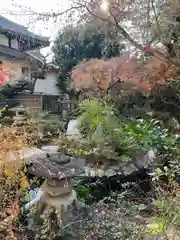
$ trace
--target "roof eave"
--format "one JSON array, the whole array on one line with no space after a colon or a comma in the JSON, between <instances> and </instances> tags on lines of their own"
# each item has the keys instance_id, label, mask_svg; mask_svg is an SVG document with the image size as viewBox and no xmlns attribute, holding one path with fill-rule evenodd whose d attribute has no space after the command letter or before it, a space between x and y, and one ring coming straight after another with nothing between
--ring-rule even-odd
<instances>
[{"instance_id":1,"label":"roof eave","mask_svg":"<svg viewBox=\"0 0 180 240\"><path fill-rule=\"evenodd\" d=\"M21 37L25 40L27 40L31 42L36 42L34 43L38 44L43 47L48 47L50 44L49 38L47 37L39 36L39 38L35 37L32 37L28 36L28 33L27 35L21 34L17 32L10 30L0 27L0 33L1 31L5 33L7 33L5 32L10 33L15 36Z\"/></svg>"},{"instance_id":2,"label":"roof eave","mask_svg":"<svg viewBox=\"0 0 180 240\"><path fill-rule=\"evenodd\" d=\"M48 47L50 46L50 41L40 41L36 39L36 43L38 44L38 42L40 47L41 45L41 48Z\"/></svg>"},{"instance_id":3,"label":"roof eave","mask_svg":"<svg viewBox=\"0 0 180 240\"><path fill-rule=\"evenodd\" d=\"M16 59L24 59L26 57L26 53L24 52L20 52L15 49L9 48L5 46L1 45L0 46L0 55L6 56L13 59L15 58Z\"/></svg>"}]
</instances>

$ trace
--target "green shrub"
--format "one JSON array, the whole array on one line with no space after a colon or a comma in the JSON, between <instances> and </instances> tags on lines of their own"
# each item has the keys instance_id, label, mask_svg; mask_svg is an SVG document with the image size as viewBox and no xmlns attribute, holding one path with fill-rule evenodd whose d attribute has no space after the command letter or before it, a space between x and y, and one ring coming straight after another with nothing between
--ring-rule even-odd
<instances>
[{"instance_id":1,"label":"green shrub","mask_svg":"<svg viewBox=\"0 0 180 240\"><path fill-rule=\"evenodd\" d=\"M116 110L113 106L108 104L104 101L95 99L91 100L88 99L79 103L79 128L83 138L78 141L68 140L61 136L61 141L60 145L69 153L82 156L94 156L98 159L110 159L122 161L122 156L134 157L138 152L147 151L151 149L156 149L158 153L172 160L175 158L177 161L177 157L179 150L179 143L178 136L172 134L165 128L161 122L154 119L150 120L140 119L127 122L119 121L116 116Z\"/></svg>"},{"instance_id":2,"label":"green shrub","mask_svg":"<svg viewBox=\"0 0 180 240\"><path fill-rule=\"evenodd\" d=\"M58 136L59 134L59 132L63 132L64 130L64 123L61 121L59 116L57 115L49 114L48 112L44 112L34 113L29 112L29 118L38 122L41 126L45 134L46 133L54 136Z\"/></svg>"},{"instance_id":3,"label":"green shrub","mask_svg":"<svg viewBox=\"0 0 180 240\"><path fill-rule=\"evenodd\" d=\"M102 101L95 99L91 100L87 99L85 100L80 102L78 106L79 106L79 111L80 115L79 119L80 125L79 127L83 135L88 135L88 136L93 134L97 128L100 123L103 127L103 131L107 133L108 132L114 128L118 127L118 121L115 115L115 108L104 101L102 99Z\"/></svg>"},{"instance_id":4,"label":"green shrub","mask_svg":"<svg viewBox=\"0 0 180 240\"><path fill-rule=\"evenodd\" d=\"M175 178L175 174L173 170L166 167L162 169L157 168L154 173L150 174L152 175L152 184L154 187L154 202L153 200L154 206L154 215L148 220L147 229L146 229L148 234L151 235L157 235L164 236L163 240L164 239L168 240L172 239L172 234L171 236L172 233L175 240L176 231L179 231L180 221L180 210L179 206L180 194L180 188L178 184L176 183ZM161 178L166 177L167 181L167 183L163 182Z\"/></svg>"}]
</instances>

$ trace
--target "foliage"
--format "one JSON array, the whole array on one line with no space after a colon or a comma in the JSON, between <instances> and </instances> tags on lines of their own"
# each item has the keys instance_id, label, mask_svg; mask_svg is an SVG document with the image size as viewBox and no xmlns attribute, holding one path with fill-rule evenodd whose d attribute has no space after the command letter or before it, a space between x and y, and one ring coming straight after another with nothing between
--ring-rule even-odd
<instances>
[{"instance_id":1,"label":"foliage","mask_svg":"<svg viewBox=\"0 0 180 240\"><path fill-rule=\"evenodd\" d=\"M123 128L127 133L130 137L132 134L137 141L140 146L147 148L156 149L162 152L166 149L170 149L176 138L176 136L174 136L168 132L168 128L166 130L161 122L156 120L157 119L152 119L151 121L142 119L139 119L125 124Z\"/></svg>"},{"instance_id":2,"label":"foliage","mask_svg":"<svg viewBox=\"0 0 180 240\"><path fill-rule=\"evenodd\" d=\"M0 117L2 118L4 113L6 110L6 105L5 107L0 109Z\"/></svg>"},{"instance_id":3,"label":"foliage","mask_svg":"<svg viewBox=\"0 0 180 240\"><path fill-rule=\"evenodd\" d=\"M105 1L100 2L97 0L92 0L94 1L86 2L85 6L85 1L81 1L81 6L84 11L80 12L81 17L87 21L93 21L94 18L108 22L115 26L117 22L121 27L126 21L132 21L132 26L140 36L144 35L147 39L149 34L151 30L151 24L155 24L154 14L152 11L152 7L150 3L148 1L144 2L142 0L138 0L133 2L121 1L120 2L112 1L107 2ZM151 10L152 14L153 15L147 16ZM160 8L156 10L160 11ZM78 5L77 1L75 3ZM145 6L142 4L145 3ZM151 35L148 37L152 37Z\"/></svg>"},{"instance_id":4,"label":"foliage","mask_svg":"<svg viewBox=\"0 0 180 240\"><path fill-rule=\"evenodd\" d=\"M120 131L120 134L113 130L119 126L119 125L114 112L113 106L109 105L104 101L96 100L97 99L91 100L87 100L80 102L79 107L79 127L81 132L83 136L80 141L75 141L72 139L67 139L65 136L61 135L59 144L61 148L66 152L73 155L80 156L86 156L98 161L102 158L115 159L119 159L119 157L125 153L130 155L135 152L136 149L138 149L138 145L136 144L135 139L131 139ZM94 135L100 124L102 128L102 132L98 133L98 130L95 137Z\"/></svg>"},{"instance_id":5,"label":"foliage","mask_svg":"<svg viewBox=\"0 0 180 240\"><path fill-rule=\"evenodd\" d=\"M132 95L137 92L148 93L152 91L155 87L167 84L167 79L175 75L176 71L174 67L171 67L159 60L154 58L150 58L146 60L141 61L136 58L131 58L127 55L123 55L125 56L104 60L92 59L88 61L80 63L73 69L71 77L72 80L71 87L75 89L79 89L87 92L90 96L94 94L99 97L101 93L105 95L110 94L113 99L119 97L120 99L125 96ZM117 83L121 81L121 84Z\"/></svg>"},{"instance_id":6,"label":"foliage","mask_svg":"<svg viewBox=\"0 0 180 240\"><path fill-rule=\"evenodd\" d=\"M93 197L91 195L90 188L90 184L89 184L86 186L84 186L79 183L75 185L75 189L77 193L78 197L78 199L82 202L86 204L89 204L93 202Z\"/></svg>"},{"instance_id":7,"label":"foliage","mask_svg":"<svg viewBox=\"0 0 180 240\"><path fill-rule=\"evenodd\" d=\"M29 84L25 81L19 81L17 82L12 85L7 84L3 86L0 90L0 93L5 96L8 97L10 97L16 93L25 89L27 89L28 85Z\"/></svg>"},{"instance_id":8,"label":"foliage","mask_svg":"<svg viewBox=\"0 0 180 240\"><path fill-rule=\"evenodd\" d=\"M91 210L92 218L87 219L86 223L84 227L81 231L82 237L85 236L88 240L92 239L109 240L114 240L118 239L127 240L141 239L141 231L143 230L143 226L141 222L133 216L140 214L139 211L134 209L134 203L126 199L126 193L124 192L119 194L113 194L109 197L104 199L98 203L91 206Z\"/></svg>"},{"instance_id":9,"label":"foliage","mask_svg":"<svg viewBox=\"0 0 180 240\"><path fill-rule=\"evenodd\" d=\"M161 122L154 119L150 120L141 119L137 120L131 119L129 122L125 121L119 121L116 116L116 110L113 106L108 104L104 101L95 99L91 100L86 100L79 103L79 128L82 135L81 139L77 141L70 139L63 135L60 135L59 144L62 150L69 154L79 156L85 156L88 158L98 161L108 159L113 159L122 162L125 160L123 156L127 156L125 159L130 159L128 161L138 153L144 151L155 149L161 156L164 160L169 159L178 161L178 157L179 135L170 133Z\"/></svg>"},{"instance_id":10,"label":"foliage","mask_svg":"<svg viewBox=\"0 0 180 240\"><path fill-rule=\"evenodd\" d=\"M117 127L118 123L115 114L115 108L109 104L108 104L104 101L94 99L90 100L89 99L79 102L79 112L80 116L79 118L81 133L85 135L89 134L89 136L93 134L97 128L99 124L102 124L103 130L105 132L112 131L112 129Z\"/></svg>"},{"instance_id":11,"label":"foliage","mask_svg":"<svg viewBox=\"0 0 180 240\"><path fill-rule=\"evenodd\" d=\"M161 115L161 119L164 120L175 118L176 120L180 122L179 106L180 102L179 87L179 77L178 75L171 79L170 78L170 82L167 86L163 86L159 88L157 88L152 92L150 97L149 100L148 100L151 105L151 108L158 113L163 113ZM177 125L175 128L178 129ZM157 113L157 118L158 116L158 114Z\"/></svg>"},{"instance_id":12,"label":"foliage","mask_svg":"<svg viewBox=\"0 0 180 240\"><path fill-rule=\"evenodd\" d=\"M60 146L61 151L73 156L78 156L82 157L91 155L93 147L92 142L88 139L86 140L84 139L80 141L74 141L73 139L67 138L68 137L64 134L60 134L59 137L58 145Z\"/></svg>"},{"instance_id":13,"label":"foliage","mask_svg":"<svg viewBox=\"0 0 180 240\"><path fill-rule=\"evenodd\" d=\"M78 22L78 24L96 22L110 25L113 28L124 38L129 46L132 46L147 55L151 55L162 60L164 62L171 64L179 65L179 61L172 50L173 43L178 41L177 32L176 28L179 23L178 15L179 13L179 2L171 0L150 1L146 0L126 1L108 1L104 0L102 1L94 0L90 1L80 0L82 1L76 0L72 2L71 7L62 12L59 9L52 13L50 11L41 15L38 19L54 17L61 17L69 22L70 20L73 24ZM159 51L153 46L156 41L161 43L165 46L165 51Z\"/></svg>"},{"instance_id":14,"label":"foliage","mask_svg":"<svg viewBox=\"0 0 180 240\"><path fill-rule=\"evenodd\" d=\"M179 19L180 13L180 5L179 1L174 1L173 4L169 4L169 13L166 8L163 10L161 15L164 14L169 15L170 21L165 24L164 23L164 28L162 28L162 31L161 31L164 38L165 39L170 43L171 40L171 44L169 44L168 48L170 53L175 57L179 58L180 57L179 46L180 44L179 39L179 35L180 23Z\"/></svg>"},{"instance_id":15,"label":"foliage","mask_svg":"<svg viewBox=\"0 0 180 240\"><path fill-rule=\"evenodd\" d=\"M149 119L138 119L136 120L132 118L129 122L125 121L120 123L116 116L116 108L105 101L97 100L85 100L80 102L79 106L80 110L80 115L79 119L80 123L80 129L82 126L82 132L86 132L89 136L93 134L97 128L99 124L102 124L104 134L114 134L119 132L125 134L130 138L132 136L142 148L155 148L162 151L166 149L172 150L174 145L178 146L179 136L175 134L173 135L164 127L163 123L155 119L147 120Z\"/></svg>"},{"instance_id":16,"label":"foliage","mask_svg":"<svg viewBox=\"0 0 180 240\"><path fill-rule=\"evenodd\" d=\"M3 85L8 83L12 77L12 76L11 72L2 68L2 65L0 65L0 87L4 86Z\"/></svg>"},{"instance_id":17,"label":"foliage","mask_svg":"<svg viewBox=\"0 0 180 240\"><path fill-rule=\"evenodd\" d=\"M8 102L10 101L7 101L19 92L23 91L24 90L28 89L28 83L25 81L18 81L11 85L7 84L4 84L0 89L0 102L6 104L8 104L10 108L11 107L11 103Z\"/></svg>"},{"instance_id":18,"label":"foliage","mask_svg":"<svg viewBox=\"0 0 180 240\"><path fill-rule=\"evenodd\" d=\"M27 89L28 89L28 82L25 80L23 75L12 71L10 69L6 69L3 65L4 64L0 64L0 101L4 103L5 101L6 103L7 98L9 98L16 94L17 94L17 92Z\"/></svg>"},{"instance_id":19,"label":"foliage","mask_svg":"<svg viewBox=\"0 0 180 240\"><path fill-rule=\"evenodd\" d=\"M154 202L155 212L154 210L155 216L149 219L149 222L147 226L147 232L152 235L157 235L161 234L167 238L164 239L172 239L172 231L175 240L175 235L178 234L178 229L180 221L179 197L180 190L179 186L175 181L175 176L174 172L166 167L163 168L165 169L156 169L156 171L152 174L153 178L153 183L155 187L155 197ZM164 178L162 177L166 177L168 182L167 183L163 183L162 179Z\"/></svg>"},{"instance_id":20,"label":"foliage","mask_svg":"<svg viewBox=\"0 0 180 240\"><path fill-rule=\"evenodd\" d=\"M1 62L0 67L0 87L2 87L8 84L9 85L13 85L18 83L19 82L24 81L24 77L23 74L18 73L9 68L6 68Z\"/></svg>"},{"instance_id":21,"label":"foliage","mask_svg":"<svg viewBox=\"0 0 180 240\"><path fill-rule=\"evenodd\" d=\"M150 58L147 60L139 60L135 58L128 59L129 57L125 55L121 57L104 60L93 59L79 64L73 69L71 77L71 88L82 91L85 96L92 97L104 97L115 104L119 112L119 117L140 117L147 118L147 113L152 113L152 116L164 121L167 124L172 117L179 121L180 117L179 112L179 106L178 81L178 76L174 67L170 67L163 63L158 59Z\"/></svg>"},{"instance_id":22,"label":"foliage","mask_svg":"<svg viewBox=\"0 0 180 240\"><path fill-rule=\"evenodd\" d=\"M173 0L160 0L156 1L142 0L128 1L122 0L118 2L114 0L109 1L103 0L104 1L94 0L90 1L82 0L74 0L65 10L57 9L53 12L50 10L44 13L33 13L35 20L33 21L52 18L59 21L64 21L64 18L68 23L78 24L96 21L109 24L113 29L114 27L120 36L121 34L128 44L129 43L128 47L133 47L148 55L153 55L153 56L171 64L175 64L179 66L179 59L174 56L174 52L172 51L172 46L174 42L178 41L178 28L175 33L171 30L179 25L179 1ZM157 42L163 44L165 48L165 52L157 51L153 44ZM20 9L24 7L20 5ZM173 41L175 37L176 41Z\"/></svg>"},{"instance_id":23,"label":"foliage","mask_svg":"<svg viewBox=\"0 0 180 240\"><path fill-rule=\"evenodd\" d=\"M29 118L34 121L38 122L41 126L41 128L44 128L44 131L47 132L48 132L53 135L58 135L58 132L64 132L64 123L60 120L60 116L53 114L48 113L50 112L37 113L33 113L29 112Z\"/></svg>"},{"instance_id":24,"label":"foliage","mask_svg":"<svg viewBox=\"0 0 180 240\"><path fill-rule=\"evenodd\" d=\"M1 124L0 129L0 182L1 196L0 213L1 211L0 218L0 236L4 239L11 239L15 240L20 238L20 232L18 229L18 217L20 210L20 199L24 190L29 186L29 184L23 171L22 172L23 163L18 153L19 150L28 146L28 137L26 132L21 129L11 126L2 126Z\"/></svg>"},{"instance_id":25,"label":"foliage","mask_svg":"<svg viewBox=\"0 0 180 240\"><path fill-rule=\"evenodd\" d=\"M36 143L36 145L41 146L44 144L51 143L57 140L59 136L62 132L65 132L65 123L61 121L59 116L58 115L50 114L47 112L42 112L36 113L38 112L32 112L29 110L27 110L28 114L28 124L27 124L24 126L23 127L30 137L30 139L33 139Z\"/></svg>"},{"instance_id":26,"label":"foliage","mask_svg":"<svg viewBox=\"0 0 180 240\"><path fill-rule=\"evenodd\" d=\"M154 56L161 59L165 62L174 63L179 65L177 57L175 59L172 50L172 43L173 35L171 29L177 24L178 26L178 18L174 18L179 12L179 3L176 1L146 1L146 4L141 0L131 2L123 1L118 2L114 1L106 2L106 9L103 8L103 4L99 1L95 0L88 2L81 0L81 7L82 15L80 11L80 16L88 21L90 17L92 19L96 18L102 21L110 23L113 27L114 25L118 31L132 45L139 50ZM151 45L155 40L159 41L163 43L166 49L164 52L158 51ZM132 28L129 28L134 30L131 34L131 30L127 31L126 28L127 21L131 21ZM170 30L166 28L167 24L171 30ZM164 38L164 32L167 32L167 34ZM77 6L79 2L75 2Z\"/></svg>"},{"instance_id":27,"label":"foliage","mask_svg":"<svg viewBox=\"0 0 180 240\"><path fill-rule=\"evenodd\" d=\"M65 85L69 77L69 73L74 66L80 62L87 59L96 58L102 58L107 57L118 56L123 48L123 44L120 43L118 36L114 30L107 27L102 24L100 26L98 23L94 24L81 24L77 26L68 26L61 31L56 39L53 49L54 55L56 62L60 68L60 75L58 79L58 85L60 89L65 91Z\"/></svg>"},{"instance_id":28,"label":"foliage","mask_svg":"<svg viewBox=\"0 0 180 240\"><path fill-rule=\"evenodd\" d=\"M167 128L173 131L178 131L179 126L178 122L180 122L179 106L180 102L179 87L179 80L177 76L169 81L167 85L155 87L152 92L148 94L144 94L143 92L138 92L127 94L121 94L121 89L122 90L126 93L126 89L124 85L120 83L115 85L115 89L113 89L113 96L111 99L117 109L119 119L123 117L128 119L135 118L140 118L147 119L151 117L155 118L163 122Z\"/></svg>"},{"instance_id":29,"label":"foliage","mask_svg":"<svg viewBox=\"0 0 180 240\"><path fill-rule=\"evenodd\" d=\"M111 57L119 55L123 45L121 45L115 31L113 31L113 28L108 28L108 26L103 26L103 24L99 25L100 24L82 24L78 26L68 26L60 32L55 42L54 48L54 52L56 61L59 66L63 67L63 66L70 70L73 66L85 59L96 58Z\"/></svg>"},{"instance_id":30,"label":"foliage","mask_svg":"<svg viewBox=\"0 0 180 240\"><path fill-rule=\"evenodd\" d=\"M113 112L114 109L102 101L98 100L87 100L80 103L80 119L83 121L86 128L86 141L73 141L65 146L65 150L71 149L71 154L82 151L80 155L85 157L85 150L87 156L91 156L93 148L97 148L89 137L102 121L105 131L103 132L104 148L100 144L101 153L99 150L99 156L106 158L109 156L110 146L112 147L111 158L115 159L117 155L115 154L125 154L133 156L137 150L141 150L156 149L158 154L161 155L163 161L167 160L171 162L175 158L174 167L179 168L179 152L180 138L178 134L173 134L168 131L161 122L154 119L150 120L140 119L127 122L120 122L116 121L116 128L113 132L113 125L107 126L111 122L107 117L115 117L115 114L108 114L109 112ZM153 214L154 215L147 220L147 230L142 234L166 236L171 240L170 233L171 230L176 231L179 223L179 186L175 183L174 178L176 175L174 169L170 170L165 167L163 170L157 169L153 175L153 197L152 195L154 209ZM134 224L126 223L128 230L123 229L118 224L118 229L113 225L113 218L111 218L106 210L111 207L108 205L101 208L101 212L104 211L104 215L97 219L96 225L90 233L90 240L96 233L100 239L115 239L119 237L126 239L131 236L133 240L133 235L128 235L132 228L134 228L134 234L140 238L140 234L136 227ZM91 200L90 190L89 192L89 187L82 187L76 188L79 192L80 197L87 202ZM167 183L160 180L165 177L169 179ZM136 145L131 146L131 138ZM117 224L123 220L119 220L115 223ZM130 209L130 206L123 209ZM113 232L109 230L113 228ZM173 232L174 236L177 232ZM117 206L122 206L122 203ZM99 213L97 209L97 216ZM117 230L121 228L120 232ZM65 140L63 141L65 145Z\"/></svg>"}]
</instances>

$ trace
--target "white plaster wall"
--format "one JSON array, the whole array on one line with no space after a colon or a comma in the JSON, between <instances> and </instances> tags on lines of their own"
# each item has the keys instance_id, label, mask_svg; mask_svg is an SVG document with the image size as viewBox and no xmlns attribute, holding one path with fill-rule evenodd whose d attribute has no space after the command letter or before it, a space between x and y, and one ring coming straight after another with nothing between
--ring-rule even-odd
<instances>
[{"instance_id":1,"label":"white plaster wall","mask_svg":"<svg viewBox=\"0 0 180 240\"><path fill-rule=\"evenodd\" d=\"M34 92L39 93L43 93L48 94L57 95L59 94L59 90L57 86L56 87L57 80L56 82L57 76L57 74L56 73L48 72L47 74L46 72L45 79L37 79L34 90Z\"/></svg>"},{"instance_id":2,"label":"white plaster wall","mask_svg":"<svg viewBox=\"0 0 180 240\"><path fill-rule=\"evenodd\" d=\"M9 46L8 38L4 35L2 34L0 34L0 45L7 46Z\"/></svg>"},{"instance_id":3,"label":"white plaster wall","mask_svg":"<svg viewBox=\"0 0 180 240\"><path fill-rule=\"evenodd\" d=\"M17 49L18 49L18 43L17 39L11 39L11 47Z\"/></svg>"}]
</instances>

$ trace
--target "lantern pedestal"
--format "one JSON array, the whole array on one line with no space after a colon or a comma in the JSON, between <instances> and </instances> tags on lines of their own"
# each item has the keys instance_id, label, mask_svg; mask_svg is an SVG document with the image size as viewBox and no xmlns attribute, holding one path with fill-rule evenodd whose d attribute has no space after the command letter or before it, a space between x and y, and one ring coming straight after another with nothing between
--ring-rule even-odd
<instances>
[{"instance_id":1,"label":"lantern pedestal","mask_svg":"<svg viewBox=\"0 0 180 240\"><path fill-rule=\"evenodd\" d=\"M45 177L45 180L41 187L43 193L37 206L34 213L31 213L31 216L29 220L29 230L36 233L36 239L43 239L42 235L44 231L48 232L48 237L50 233L50 235L54 237L58 235L61 230L69 223L69 219L77 218L82 215L79 214L82 209L86 209L84 205L78 202L76 193L73 189L72 184L72 178L82 173L85 165L85 160L78 158L73 158L65 155L61 153L57 153L53 154L48 154L46 158L33 158L28 162L30 163L29 172L37 176ZM43 218L43 225L42 223L41 218ZM78 229L78 225L74 230Z\"/></svg>"}]
</instances>

